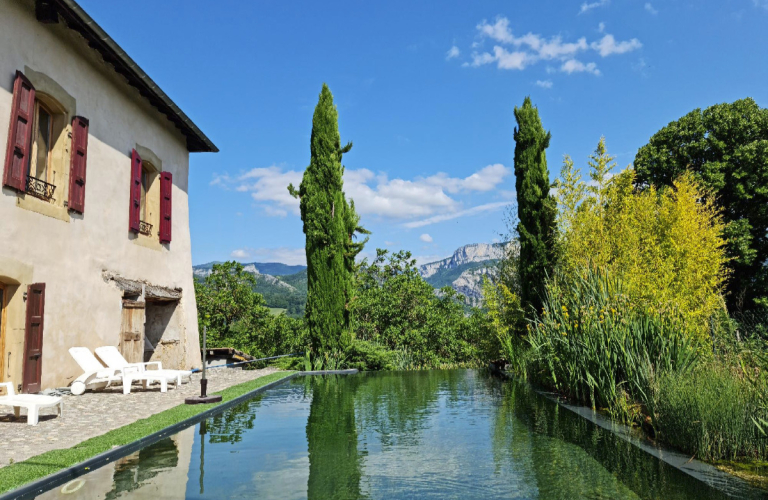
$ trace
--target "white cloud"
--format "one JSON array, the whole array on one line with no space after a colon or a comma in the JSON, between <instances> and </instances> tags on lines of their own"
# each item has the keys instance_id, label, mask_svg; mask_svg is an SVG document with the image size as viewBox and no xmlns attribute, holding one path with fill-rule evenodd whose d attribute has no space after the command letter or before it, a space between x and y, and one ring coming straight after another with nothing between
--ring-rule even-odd
<instances>
[{"instance_id":1,"label":"white cloud","mask_svg":"<svg viewBox=\"0 0 768 500\"><path fill-rule=\"evenodd\" d=\"M642 44L638 39L634 38L627 41L617 42L612 34L607 34L598 42L592 42L591 48L599 53L603 57L615 54L622 54L641 48Z\"/></svg>"},{"instance_id":2,"label":"white cloud","mask_svg":"<svg viewBox=\"0 0 768 500\"><path fill-rule=\"evenodd\" d=\"M433 239L429 234L425 233L420 235L420 240L423 242L429 243L433 242Z\"/></svg>"},{"instance_id":3,"label":"white cloud","mask_svg":"<svg viewBox=\"0 0 768 500\"><path fill-rule=\"evenodd\" d=\"M232 259L241 260L246 259L250 256L247 250L245 249L235 249L237 250L232 251L230 255Z\"/></svg>"},{"instance_id":4,"label":"white cloud","mask_svg":"<svg viewBox=\"0 0 768 500\"><path fill-rule=\"evenodd\" d=\"M240 261L274 262L278 262L289 265L306 265L306 256L304 248L300 248L278 247L279 248L243 248L232 251L230 255L233 259Z\"/></svg>"},{"instance_id":5,"label":"white cloud","mask_svg":"<svg viewBox=\"0 0 768 500\"><path fill-rule=\"evenodd\" d=\"M599 0L591 3L583 2L580 8L579 15L593 9L600 7L607 6L610 2L610 0Z\"/></svg>"},{"instance_id":6,"label":"white cloud","mask_svg":"<svg viewBox=\"0 0 768 500\"><path fill-rule=\"evenodd\" d=\"M441 172L428 177L417 177L413 179L390 178L384 173L377 174L367 169L346 169L344 176L344 189L347 196L355 201L357 211L362 215L372 215L395 219L409 219L456 212L462 209L462 204L457 195L472 193L486 193L497 189L513 171L501 164L492 164L482 168L466 177L453 177ZM274 165L266 168L255 168L234 179L228 177L226 182L222 181L218 184L226 190L233 186L236 191L248 193L266 215L280 217L299 214L299 201L288 194L287 186L291 183L298 187L304 173L291 170L285 171L280 167Z\"/></svg>"},{"instance_id":7,"label":"white cloud","mask_svg":"<svg viewBox=\"0 0 768 500\"><path fill-rule=\"evenodd\" d=\"M478 31L484 36L503 43L511 43L514 38L509 28L509 20L504 17L499 17L494 25L489 25L485 19L477 25Z\"/></svg>"},{"instance_id":8,"label":"white cloud","mask_svg":"<svg viewBox=\"0 0 768 500\"><path fill-rule=\"evenodd\" d=\"M446 60L449 60L460 56L460 51L458 47L454 45L447 51L446 56Z\"/></svg>"},{"instance_id":9,"label":"white cloud","mask_svg":"<svg viewBox=\"0 0 768 500\"><path fill-rule=\"evenodd\" d=\"M582 72L586 72L599 76L601 71L597 68L595 63L591 62L586 64L578 60L574 59L571 59L564 62L560 69L563 72L570 74Z\"/></svg>"},{"instance_id":10,"label":"white cloud","mask_svg":"<svg viewBox=\"0 0 768 500\"><path fill-rule=\"evenodd\" d=\"M757 7L761 7L767 10L768 10L768 0L753 0L754 5Z\"/></svg>"},{"instance_id":11,"label":"white cloud","mask_svg":"<svg viewBox=\"0 0 768 500\"><path fill-rule=\"evenodd\" d=\"M268 215L285 217L288 213L299 214L299 202L288 193L287 186L291 183L298 187L304 173L291 170L284 173L281 167L275 165L265 168L254 168L237 178L238 185L235 190L243 192L249 192L253 200L257 202L263 202L262 206Z\"/></svg>"},{"instance_id":12,"label":"white cloud","mask_svg":"<svg viewBox=\"0 0 768 500\"><path fill-rule=\"evenodd\" d=\"M471 216L490 211L494 211L511 204L512 202L495 202L477 206L464 210L459 211L452 213L433 216L425 219L409 222L404 224L404 227L409 228L417 228L462 217Z\"/></svg>"},{"instance_id":13,"label":"white cloud","mask_svg":"<svg viewBox=\"0 0 768 500\"><path fill-rule=\"evenodd\" d=\"M655 15L658 14L658 10L656 10L650 2L646 2L644 6L645 10L651 14L651 15Z\"/></svg>"},{"instance_id":14,"label":"white cloud","mask_svg":"<svg viewBox=\"0 0 768 500\"><path fill-rule=\"evenodd\" d=\"M589 43L584 36L572 42L564 41L560 35L548 37L530 32L520 36L515 36L510 27L510 21L505 17L498 17L493 24L484 20L476 26L478 36L480 40L489 39L497 42L492 49L484 52L474 51L470 54L471 62L464 62L463 66L477 67L495 63L498 69L522 70L541 61L561 61L561 70L569 73L580 72L589 72L595 75L599 74L594 63L584 63L580 65L568 61L577 61L576 56L591 49L597 52L603 57L614 54L622 54L643 47L637 38L626 41L617 42L613 35L605 34L600 40ZM588 10L597 6L607 4L607 1L585 4ZM601 22L598 27L600 33L605 33L605 23ZM483 45L479 42L474 42L471 47L477 48ZM552 73L552 68L548 66L547 71Z\"/></svg>"},{"instance_id":15,"label":"white cloud","mask_svg":"<svg viewBox=\"0 0 768 500\"><path fill-rule=\"evenodd\" d=\"M538 86L547 89L551 89L553 86L553 82L550 80L538 80L534 83Z\"/></svg>"}]
</instances>

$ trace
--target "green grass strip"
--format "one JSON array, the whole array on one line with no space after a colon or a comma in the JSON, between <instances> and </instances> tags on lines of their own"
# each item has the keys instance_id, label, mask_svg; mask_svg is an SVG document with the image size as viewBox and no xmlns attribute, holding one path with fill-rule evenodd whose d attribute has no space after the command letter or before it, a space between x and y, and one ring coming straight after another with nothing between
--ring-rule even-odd
<instances>
[{"instance_id":1,"label":"green grass strip","mask_svg":"<svg viewBox=\"0 0 768 500\"><path fill-rule=\"evenodd\" d=\"M218 404L208 404L190 405L182 404L177 406L84 441L71 448L52 450L30 458L24 461L11 464L0 469L0 494L8 491L76 464L118 446L123 446L215 407ZM222 403L229 401L270 383L286 377L295 372L281 371L230 387L216 393L222 395Z\"/></svg>"}]
</instances>

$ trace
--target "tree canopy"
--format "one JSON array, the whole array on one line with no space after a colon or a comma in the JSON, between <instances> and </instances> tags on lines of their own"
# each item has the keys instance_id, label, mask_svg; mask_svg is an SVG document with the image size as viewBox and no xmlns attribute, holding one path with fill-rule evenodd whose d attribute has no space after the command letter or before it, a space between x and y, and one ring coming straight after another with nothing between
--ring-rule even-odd
<instances>
[{"instance_id":1,"label":"tree canopy","mask_svg":"<svg viewBox=\"0 0 768 500\"><path fill-rule=\"evenodd\" d=\"M748 98L729 103L714 105L703 110L697 108L676 121L670 123L652 136L649 142L638 151L634 163L636 174L635 185L643 190L652 186L669 186L686 171L692 172L696 180L720 206L727 225L723 233L727 240L730 274L727 285L727 303L732 312L768 308L768 170L768 109L760 108L753 99Z\"/></svg>"}]
</instances>

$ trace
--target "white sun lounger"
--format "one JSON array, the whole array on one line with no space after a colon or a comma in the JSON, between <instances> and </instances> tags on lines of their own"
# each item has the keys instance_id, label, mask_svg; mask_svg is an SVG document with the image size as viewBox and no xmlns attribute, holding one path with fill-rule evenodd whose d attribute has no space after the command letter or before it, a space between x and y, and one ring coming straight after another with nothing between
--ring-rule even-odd
<instances>
[{"instance_id":1,"label":"white sun lounger","mask_svg":"<svg viewBox=\"0 0 768 500\"><path fill-rule=\"evenodd\" d=\"M128 363L116 347L112 346L103 346L95 349L96 354L105 362L108 367L112 369L123 370L134 368L138 368L141 374L153 374L158 375L163 374L170 379L175 379L177 388L181 384L183 377L191 377L192 371L167 369L163 369L161 362L157 361L144 363ZM157 367L153 369L148 368L153 365Z\"/></svg>"},{"instance_id":2,"label":"white sun lounger","mask_svg":"<svg viewBox=\"0 0 768 500\"><path fill-rule=\"evenodd\" d=\"M30 394L15 394L13 384L9 382L0 383L0 387L5 385L7 392L7 396L0 396L0 406L13 406L15 417L19 419L20 413L20 407L26 408L28 413L27 420L27 424L35 426L38 424L39 416L39 409L58 406L58 416L63 416L61 397Z\"/></svg>"},{"instance_id":3,"label":"white sun lounger","mask_svg":"<svg viewBox=\"0 0 768 500\"><path fill-rule=\"evenodd\" d=\"M100 363L89 349L84 347L72 347L69 351L84 373L74 381L71 386L72 395L82 395L86 389L102 389L114 383L122 382L123 394L129 394L133 381L143 381L145 388L152 382L159 382L161 386L161 392L167 392L167 382L174 379L167 374L142 372L138 367L133 367L124 369L106 368Z\"/></svg>"}]
</instances>

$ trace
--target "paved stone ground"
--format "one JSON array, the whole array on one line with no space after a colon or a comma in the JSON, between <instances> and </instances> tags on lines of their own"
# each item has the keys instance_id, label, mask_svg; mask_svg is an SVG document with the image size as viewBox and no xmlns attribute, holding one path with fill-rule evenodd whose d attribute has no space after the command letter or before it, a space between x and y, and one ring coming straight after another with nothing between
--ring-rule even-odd
<instances>
[{"instance_id":1,"label":"paved stone ground","mask_svg":"<svg viewBox=\"0 0 768 500\"><path fill-rule=\"evenodd\" d=\"M175 385L170 384L167 393L161 393L157 383L145 391L140 384L134 384L130 394L123 395L121 386L96 392L88 391L81 396L63 395L63 418L58 418L55 408L41 409L38 426L29 426L26 422L26 410L22 408L20 419L15 418L11 407L0 406L0 468L50 450L71 447L78 443L183 403L186 397L199 394L201 374L192 374L191 382L182 384L178 389L171 389ZM278 371L274 368L255 370L225 369L208 370L208 394Z\"/></svg>"}]
</instances>

